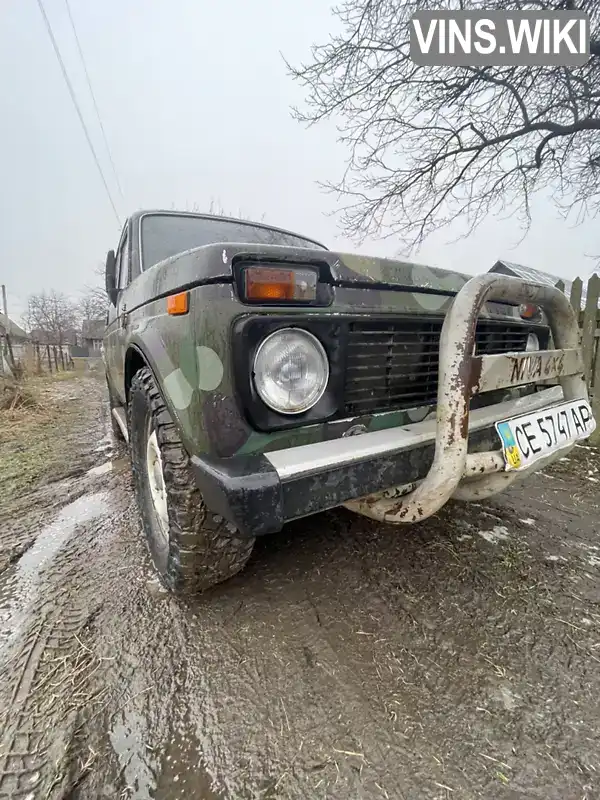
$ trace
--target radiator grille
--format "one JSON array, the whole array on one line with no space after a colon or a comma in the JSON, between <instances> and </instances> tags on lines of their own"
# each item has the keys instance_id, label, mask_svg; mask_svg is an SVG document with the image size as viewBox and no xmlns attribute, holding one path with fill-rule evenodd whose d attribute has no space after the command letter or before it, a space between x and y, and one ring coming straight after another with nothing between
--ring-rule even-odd
<instances>
[{"instance_id":1,"label":"radiator grille","mask_svg":"<svg viewBox=\"0 0 600 800\"><path fill-rule=\"evenodd\" d=\"M348 330L348 352L345 385L345 412L350 415L436 404L437 398L439 344L443 319L426 320L402 320L370 322L350 322ZM515 324L480 319L476 332L476 354L487 355L525 350L528 334L535 329L523 324Z\"/></svg>"}]
</instances>

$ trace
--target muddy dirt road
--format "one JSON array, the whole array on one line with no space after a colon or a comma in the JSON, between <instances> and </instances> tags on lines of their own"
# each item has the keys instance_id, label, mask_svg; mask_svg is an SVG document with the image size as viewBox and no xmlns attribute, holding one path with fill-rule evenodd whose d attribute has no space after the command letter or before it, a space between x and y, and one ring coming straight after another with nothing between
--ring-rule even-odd
<instances>
[{"instance_id":1,"label":"muddy dirt road","mask_svg":"<svg viewBox=\"0 0 600 800\"><path fill-rule=\"evenodd\" d=\"M348 512L334 512L290 525L282 534L260 540L246 572L203 599L183 605L168 597L154 579L138 525L125 452L111 441L102 381L89 375L60 385L61 403L71 418L62 465L33 492L8 503L0 519L0 798L54 798L375 798L535 798L569 800L600 797L600 460L594 451L581 447L554 468L497 500L477 506L451 505L432 521L404 530L378 526Z\"/></svg>"}]
</instances>

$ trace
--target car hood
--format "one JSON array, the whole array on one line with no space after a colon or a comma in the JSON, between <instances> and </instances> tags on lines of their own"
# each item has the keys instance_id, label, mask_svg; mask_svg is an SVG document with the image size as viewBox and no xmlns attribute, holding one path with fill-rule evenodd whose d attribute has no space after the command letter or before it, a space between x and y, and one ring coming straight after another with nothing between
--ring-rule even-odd
<instances>
[{"instance_id":1,"label":"car hood","mask_svg":"<svg viewBox=\"0 0 600 800\"><path fill-rule=\"evenodd\" d=\"M458 292L471 276L456 272L393 259L381 258L323 250L269 245L233 243L215 243L178 254L170 259L154 266L148 271L173 278L176 272L184 272L198 279L210 280L231 278L234 264L245 260L279 262L308 263L326 265L330 281L335 285L360 285L366 288L385 288L419 290L453 295Z\"/></svg>"},{"instance_id":2,"label":"car hood","mask_svg":"<svg viewBox=\"0 0 600 800\"><path fill-rule=\"evenodd\" d=\"M153 298L164 296L185 287L207 283L232 280L236 264L245 262L286 264L310 264L319 267L322 279L337 287L363 290L364 295L359 305L367 307L371 290L404 293L419 299L418 306L432 311L442 309L445 304L438 302L444 298L451 298L458 293L472 275L397 260L315 249L240 243L215 243L181 253L146 270L131 286L128 301L131 310ZM501 314L512 313L508 306L499 306L487 311Z\"/></svg>"},{"instance_id":3,"label":"car hood","mask_svg":"<svg viewBox=\"0 0 600 800\"><path fill-rule=\"evenodd\" d=\"M337 253L327 253L334 258L330 260L330 271L333 282L342 285L358 284L367 287L380 288L387 287L400 288L455 295L472 276L465 274L393 259L377 258L353 254Z\"/></svg>"}]
</instances>

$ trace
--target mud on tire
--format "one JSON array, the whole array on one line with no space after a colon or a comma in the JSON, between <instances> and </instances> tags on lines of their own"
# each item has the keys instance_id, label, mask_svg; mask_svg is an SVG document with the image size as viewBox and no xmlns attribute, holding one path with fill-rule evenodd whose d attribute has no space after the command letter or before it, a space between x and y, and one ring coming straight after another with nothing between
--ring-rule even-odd
<instances>
[{"instance_id":1,"label":"mud on tire","mask_svg":"<svg viewBox=\"0 0 600 800\"><path fill-rule=\"evenodd\" d=\"M144 367L134 375L130 391L128 408L134 484L148 546L156 568L162 581L171 592L182 595L199 593L231 577L244 568L251 554L254 542L253 538L239 536L229 523L207 509L195 484L189 457L183 446L151 371ZM152 496L148 471L147 444L154 431L162 460L162 472L166 489L168 516L168 542L162 531Z\"/></svg>"}]
</instances>

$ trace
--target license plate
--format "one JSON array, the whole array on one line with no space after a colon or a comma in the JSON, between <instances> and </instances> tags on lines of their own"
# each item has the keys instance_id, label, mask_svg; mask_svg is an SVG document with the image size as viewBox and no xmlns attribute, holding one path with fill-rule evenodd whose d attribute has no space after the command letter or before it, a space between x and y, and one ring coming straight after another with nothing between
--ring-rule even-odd
<instances>
[{"instance_id":1,"label":"license plate","mask_svg":"<svg viewBox=\"0 0 600 800\"><path fill-rule=\"evenodd\" d=\"M506 470L517 470L526 468L539 459L578 440L587 438L594 430L596 425L589 403L583 400L577 400L497 423L496 428L502 442Z\"/></svg>"}]
</instances>

